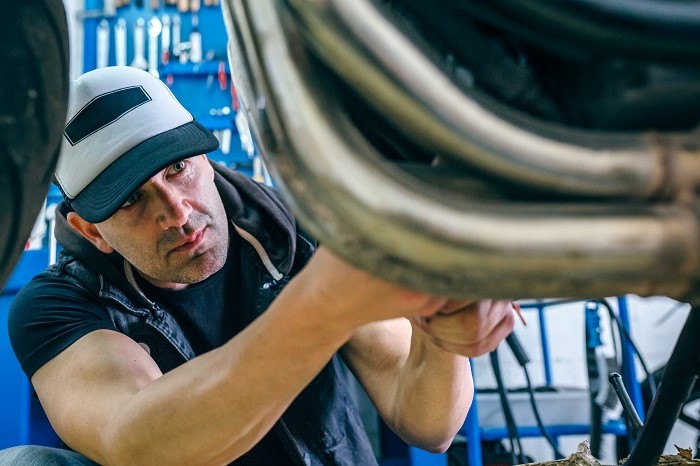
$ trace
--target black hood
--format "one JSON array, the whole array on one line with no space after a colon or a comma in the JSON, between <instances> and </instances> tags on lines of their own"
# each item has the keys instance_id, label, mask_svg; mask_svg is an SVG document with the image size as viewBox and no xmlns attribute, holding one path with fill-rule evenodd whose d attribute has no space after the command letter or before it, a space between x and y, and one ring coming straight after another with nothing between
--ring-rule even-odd
<instances>
[{"instance_id":1,"label":"black hood","mask_svg":"<svg viewBox=\"0 0 700 466\"><path fill-rule=\"evenodd\" d=\"M291 269L296 246L297 225L293 216L282 202L277 192L267 186L259 184L243 174L225 168L216 163L212 163L215 170L215 183L220 194L229 219L236 225L249 233L259 241L267 253L272 263L281 274L286 275Z\"/></svg>"}]
</instances>

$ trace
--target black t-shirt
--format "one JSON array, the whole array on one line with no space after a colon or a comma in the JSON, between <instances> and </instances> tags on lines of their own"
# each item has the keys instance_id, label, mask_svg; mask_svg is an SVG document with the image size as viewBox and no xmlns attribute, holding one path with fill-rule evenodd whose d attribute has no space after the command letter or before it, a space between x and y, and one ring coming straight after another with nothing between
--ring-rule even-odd
<instances>
[{"instance_id":1,"label":"black t-shirt","mask_svg":"<svg viewBox=\"0 0 700 466\"><path fill-rule=\"evenodd\" d=\"M235 261L228 260L226 265L207 279L180 290L171 290L156 287L145 280L138 273L134 274L138 284L146 296L168 310L178 323L191 345L194 353L198 355L216 348L222 345L242 329L242 324L237 321L237 307L236 299L235 272L231 266Z\"/></svg>"},{"instance_id":2,"label":"black t-shirt","mask_svg":"<svg viewBox=\"0 0 700 466\"><path fill-rule=\"evenodd\" d=\"M220 270L203 281L175 291L155 287L136 274L139 286L149 298L164 305L175 318L190 342L195 354L201 354L222 345L244 328L244 324L240 318L240 313L235 311L239 308L236 301L237 291L239 289L236 270L231 264L237 264L236 249L232 247L226 265ZM254 448L231 464L238 466L286 465L291 463L280 441L273 432L269 432Z\"/></svg>"},{"instance_id":3,"label":"black t-shirt","mask_svg":"<svg viewBox=\"0 0 700 466\"><path fill-rule=\"evenodd\" d=\"M9 326L13 349L26 374L31 377L37 369L79 338L94 330L103 329L117 330L94 297L58 278L48 276L41 280L32 282L21 291L13 303L9 318ZM232 243L226 265L220 270L203 281L175 291L155 287L135 273L138 284L149 299L157 302L171 313L183 330L194 351L198 355L219 347L243 329L244 323L241 319L237 299L241 290L237 267L238 262L238 246L234 240L237 236L231 235ZM270 431L256 446L232 464L246 466L291 464L291 460L277 436Z\"/></svg>"}]
</instances>

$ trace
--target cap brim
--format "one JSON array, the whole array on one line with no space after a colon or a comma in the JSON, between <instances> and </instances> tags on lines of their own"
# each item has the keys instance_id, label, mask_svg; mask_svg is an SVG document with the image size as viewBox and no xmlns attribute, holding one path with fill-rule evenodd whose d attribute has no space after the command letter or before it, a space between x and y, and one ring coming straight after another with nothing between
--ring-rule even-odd
<instances>
[{"instance_id":1,"label":"cap brim","mask_svg":"<svg viewBox=\"0 0 700 466\"><path fill-rule=\"evenodd\" d=\"M91 223L99 223L109 218L125 203L128 197L156 173L174 162L190 157L211 152L220 147L216 137L195 120L155 136L134 147L116 160L99 175L71 201L70 205L82 218Z\"/></svg>"}]
</instances>

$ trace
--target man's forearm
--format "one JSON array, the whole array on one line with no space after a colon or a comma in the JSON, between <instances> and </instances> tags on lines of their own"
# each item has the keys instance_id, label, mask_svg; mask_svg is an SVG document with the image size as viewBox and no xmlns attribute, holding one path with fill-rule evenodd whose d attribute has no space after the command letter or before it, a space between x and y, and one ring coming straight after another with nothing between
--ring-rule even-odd
<instances>
[{"instance_id":1,"label":"man's forearm","mask_svg":"<svg viewBox=\"0 0 700 466\"><path fill-rule=\"evenodd\" d=\"M366 325L358 329L342 350L342 355L366 390L384 421L406 442L431 451L438 451L446 448L462 424L471 403L473 388L468 358L446 352L434 345L428 335L407 319L393 319Z\"/></svg>"},{"instance_id":2,"label":"man's forearm","mask_svg":"<svg viewBox=\"0 0 700 466\"><path fill-rule=\"evenodd\" d=\"M291 402L327 362L347 337L342 331L315 324L311 319L289 319L282 315L291 310L272 308L225 346L197 358L166 374L137 393L121 410L117 423L114 455L128 463L169 464L197 464L229 462L251 448L274 424Z\"/></svg>"},{"instance_id":3,"label":"man's forearm","mask_svg":"<svg viewBox=\"0 0 700 466\"><path fill-rule=\"evenodd\" d=\"M442 451L448 447L452 439L462 425L473 399L473 383L468 358L444 351L432 343L429 336L416 327L412 326L411 346L408 357L396 380L396 387L393 418L395 431L407 442L431 451Z\"/></svg>"}]
</instances>

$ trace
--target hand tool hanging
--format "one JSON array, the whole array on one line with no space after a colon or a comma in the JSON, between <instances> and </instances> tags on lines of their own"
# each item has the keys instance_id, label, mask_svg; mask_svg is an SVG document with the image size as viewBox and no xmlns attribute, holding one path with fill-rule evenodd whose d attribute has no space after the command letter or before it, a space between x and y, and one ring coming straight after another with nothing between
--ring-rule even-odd
<instances>
[{"instance_id":1,"label":"hand tool hanging","mask_svg":"<svg viewBox=\"0 0 700 466\"><path fill-rule=\"evenodd\" d=\"M226 65L225 61L221 60L219 62L217 76L220 90L225 91L228 87L228 77L226 71ZM221 149L222 154L228 155L230 151L232 133L231 128L228 127L222 130ZM225 105L222 110L223 115L230 116L231 112L231 108Z\"/></svg>"},{"instance_id":2,"label":"hand tool hanging","mask_svg":"<svg viewBox=\"0 0 700 466\"><path fill-rule=\"evenodd\" d=\"M102 13L104 17L106 17L110 18L115 16L116 14L116 5L115 0L104 0L103 3L103 9Z\"/></svg>"},{"instance_id":3,"label":"hand tool hanging","mask_svg":"<svg viewBox=\"0 0 700 466\"><path fill-rule=\"evenodd\" d=\"M124 18L119 18L115 24L114 28L115 46L115 62L117 66L125 66L127 63L127 53L126 22Z\"/></svg>"},{"instance_id":4,"label":"hand tool hanging","mask_svg":"<svg viewBox=\"0 0 700 466\"><path fill-rule=\"evenodd\" d=\"M220 90L225 91L228 86L228 77L226 71L226 65L224 60L220 60L219 62L217 76L218 81Z\"/></svg>"},{"instance_id":5,"label":"hand tool hanging","mask_svg":"<svg viewBox=\"0 0 700 466\"><path fill-rule=\"evenodd\" d=\"M221 145L221 151L223 155L228 155L230 151L232 130L228 127L222 130ZM222 109L222 115L230 118L231 108L225 105ZM232 121L229 119L229 124Z\"/></svg>"},{"instance_id":6,"label":"hand tool hanging","mask_svg":"<svg viewBox=\"0 0 700 466\"><path fill-rule=\"evenodd\" d=\"M136 21L134 28L134 57L131 66L141 69L146 70L148 69L148 63L146 60L144 52L145 44L145 22L143 18L139 17Z\"/></svg>"},{"instance_id":7,"label":"hand tool hanging","mask_svg":"<svg viewBox=\"0 0 700 466\"><path fill-rule=\"evenodd\" d=\"M228 155L230 151L231 143L232 130L230 128L222 129L221 143L221 147L220 149L223 155Z\"/></svg>"},{"instance_id":8,"label":"hand tool hanging","mask_svg":"<svg viewBox=\"0 0 700 466\"><path fill-rule=\"evenodd\" d=\"M159 20L157 16L152 16L147 23L148 39L148 70L153 76L159 77L158 67L159 59L158 60L159 54L158 38L161 33L162 29L161 21Z\"/></svg>"},{"instance_id":9,"label":"hand tool hanging","mask_svg":"<svg viewBox=\"0 0 700 466\"><path fill-rule=\"evenodd\" d=\"M96 67L101 68L107 67L109 62L110 27L109 23L106 19L102 19L97 28Z\"/></svg>"},{"instance_id":10,"label":"hand tool hanging","mask_svg":"<svg viewBox=\"0 0 700 466\"><path fill-rule=\"evenodd\" d=\"M177 13L172 16L172 27L171 31L172 39L172 52L173 56L178 57L180 56L181 32L181 22L180 17Z\"/></svg>"},{"instance_id":11,"label":"hand tool hanging","mask_svg":"<svg viewBox=\"0 0 700 466\"><path fill-rule=\"evenodd\" d=\"M189 40L191 45L190 54L190 61L193 63L200 63L202 60L202 37L200 32L198 22L199 24L198 14L200 7L200 0L191 0L190 4L190 8L192 12L192 19L191 17L192 25Z\"/></svg>"},{"instance_id":12,"label":"hand tool hanging","mask_svg":"<svg viewBox=\"0 0 700 466\"><path fill-rule=\"evenodd\" d=\"M161 56L160 60L162 64L166 64L169 62L170 50L170 36L171 32L170 25L170 16L167 14L163 14L161 20L162 24L161 41Z\"/></svg>"}]
</instances>

